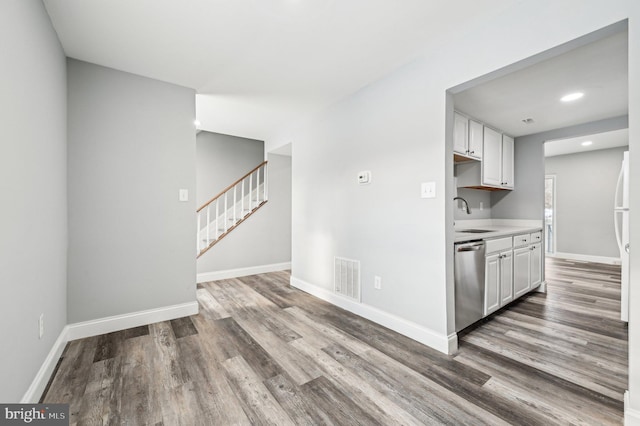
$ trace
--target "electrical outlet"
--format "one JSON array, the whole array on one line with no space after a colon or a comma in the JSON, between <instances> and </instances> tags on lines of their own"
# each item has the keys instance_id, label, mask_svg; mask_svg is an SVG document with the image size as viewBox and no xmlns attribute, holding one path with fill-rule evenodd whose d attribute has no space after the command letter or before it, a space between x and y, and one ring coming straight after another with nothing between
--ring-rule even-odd
<instances>
[{"instance_id":1,"label":"electrical outlet","mask_svg":"<svg viewBox=\"0 0 640 426\"><path fill-rule=\"evenodd\" d=\"M374 288L380 290L381 288L381 277L379 276L375 276L374 279Z\"/></svg>"},{"instance_id":2,"label":"electrical outlet","mask_svg":"<svg viewBox=\"0 0 640 426\"><path fill-rule=\"evenodd\" d=\"M39 339L42 339L44 334L44 315L42 312L39 317Z\"/></svg>"}]
</instances>

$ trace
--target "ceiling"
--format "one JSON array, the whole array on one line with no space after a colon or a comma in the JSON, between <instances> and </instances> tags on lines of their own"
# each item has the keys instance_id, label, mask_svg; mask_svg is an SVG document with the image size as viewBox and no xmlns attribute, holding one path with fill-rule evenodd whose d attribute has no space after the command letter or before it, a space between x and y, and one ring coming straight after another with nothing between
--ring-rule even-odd
<instances>
[{"instance_id":1,"label":"ceiling","mask_svg":"<svg viewBox=\"0 0 640 426\"><path fill-rule=\"evenodd\" d=\"M214 0L43 0L67 56L81 60L197 89L197 115L201 129L257 139L266 139L292 120L321 109L363 87L413 59L427 49L461 37L481 25L489 17L512 5L512 0L451 0L447 1L435 0Z\"/></svg>"},{"instance_id":2,"label":"ceiling","mask_svg":"<svg viewBox=\"0 0 640 426\"><path fill-rule=\"evenodd\" d=\"M627 146L629 142L629 134L628 129L623 129L597 134L550 141L545 143L545 157L548 157L603 149L607 149L616 147ZM592 142L587 145L581 145L586 142Z\"/></svg>"},{"instance_id":3,"label":"ceiling","mask_svg":"<svg viewBox=\"0 0 640 426\"><path fill-rule=\"evenodd\" d=\"M475 118L516 137L628 114L628 31L622 31L528 67L463 91L454 95L455 108ZM579 91L584 93L584 98L568 103L561 102L560 98L566 94ZM532 118L534 123L525 124L522 120Z\"/></svg>"}]
</instances>

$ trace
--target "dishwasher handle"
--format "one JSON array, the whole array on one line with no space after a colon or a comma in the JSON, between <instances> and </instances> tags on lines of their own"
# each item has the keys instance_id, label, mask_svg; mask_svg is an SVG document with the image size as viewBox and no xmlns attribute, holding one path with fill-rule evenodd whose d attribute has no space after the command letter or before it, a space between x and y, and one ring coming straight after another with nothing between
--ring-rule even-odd
<instances>
[{"instance_id":1,"label":"dishwasher handle","mask_svg":"<svg viewBox=\"0 0 640 426\"><path fill-rule=\"evenodd\" d=\"M482 243L473 244L463 245L458 246L456 249L457 252L461 252L480 251L484 246L484 242L480 242Z\"/></svg>"}]
</instances>

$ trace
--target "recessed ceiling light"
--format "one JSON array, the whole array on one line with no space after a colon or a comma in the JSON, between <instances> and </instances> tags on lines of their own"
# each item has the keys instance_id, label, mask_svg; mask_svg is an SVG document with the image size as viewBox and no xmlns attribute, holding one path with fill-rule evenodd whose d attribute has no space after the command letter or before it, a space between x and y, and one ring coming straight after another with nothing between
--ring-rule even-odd
<instances>
[{"instance_id":1,"label":"recessed ceiling light","mask_svg":"<svg viewBox=\"0 0 640 426\"><path fill-rule=\"evenodd\" d=\"M593 144L593 142L591 141L585 141L580 144L583 146L589 146Z\"/></svg>"},{"instance_id":2,"label":"recessed ceiling light","mask_svg":"<svg viewBox=\"0 0 640 426\"><path fill-rule=\"evenodd\" d=\"M580 92L574 92L576 93L571 93L564 96L561 99L562 102L569 102L577 100L583 97L584 95L584 93Z\"/></svg>"}]
</instances>

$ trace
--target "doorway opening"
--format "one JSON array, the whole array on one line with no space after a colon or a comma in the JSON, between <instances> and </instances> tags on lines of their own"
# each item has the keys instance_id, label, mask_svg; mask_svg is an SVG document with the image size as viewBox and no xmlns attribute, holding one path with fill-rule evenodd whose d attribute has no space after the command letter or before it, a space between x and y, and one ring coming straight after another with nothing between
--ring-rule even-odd
<instances>
[{"instance_id":1,"label":"doorway opening","mask_svg":"<svg viewBox=\"0 0 640 426\"><path fill-rule=\"evenodd\" d=\"M555 223L555 209L556 201L555 203L556 191L556 175L545 175L545 193L544 200L545 204L544 217L544 227L545 249L545 254L554 254L556 250L555 245L554 229Z\"/></svg>"}]
</instances>

